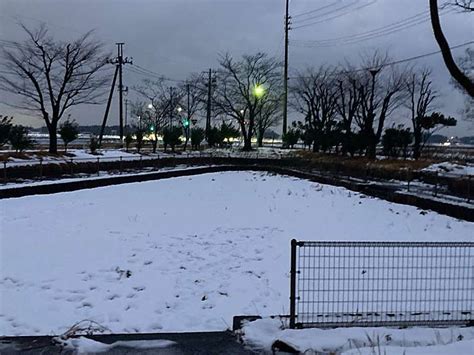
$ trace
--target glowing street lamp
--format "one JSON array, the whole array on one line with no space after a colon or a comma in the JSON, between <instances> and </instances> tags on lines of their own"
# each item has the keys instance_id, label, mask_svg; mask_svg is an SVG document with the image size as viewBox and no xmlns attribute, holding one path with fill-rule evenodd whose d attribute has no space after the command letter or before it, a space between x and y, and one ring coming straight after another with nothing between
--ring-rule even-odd
<instances>
[{"instance_id":1,"label":"glowing street lamp","mask_svg":"<svg viewBox=\"0 0 474 355\"><path fill-rule=\"evenodd\" d=\"M265 88L260 84L256 84L253 89L253 93L255 97L260 98L265 94Z\"/></svg>"},{"instance_id":2,"label":"glowing street lamp","mask_svg":"<svg viewBox=\"0 0 474 355\"><path fill-rule=\"evenodd\" d=\"M151 104L148 104L148 109L152 109L153 108L153 104L149 103Z\"/></svg>"},{"instance_id":3,"label":"glowing street lamp","mask_svg":"<svg viewBox=\"0 0 474 355\"><path fill-rule=\"evenodd\" d=\"M178 113L180 113L184 110L180 107L177 108Z\"/></svg>"}]
</instances>

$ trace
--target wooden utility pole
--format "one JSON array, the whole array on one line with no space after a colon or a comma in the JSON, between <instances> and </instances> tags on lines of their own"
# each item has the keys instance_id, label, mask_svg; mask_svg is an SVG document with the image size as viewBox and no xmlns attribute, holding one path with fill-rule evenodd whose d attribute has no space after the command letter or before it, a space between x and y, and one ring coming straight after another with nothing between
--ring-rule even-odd
<instances>
[{"instance_id":1,"label":"wooden utility pole","mask_svg":"<svg viewBox=\"0 0 474 355\"><path fill-rule=\"evenodd\" d=\"M110 108L116 81L117 76L118 72L118 67L116 67L112 83L111 88L108 99L106 109L103 120L99 137L99 147L101 146L104 132L107 120L108 115Z\"/></svg>"},{"instance_id":2,"label":"wooden utility pole","mask_svg":"<svg viewBox=\"0 0 474 355\"><path fill-rule=\"evenodd\" d=\"M208 90L207 107L207 111L206 122L205 131L206 139L208 139L210 130L211 128L211 106L212 86L212 69L209 69L208 74Z\"/></svg>"},{"instance_id":3,"label":"wooden utility pole","mask_svg":"<svg viewBox=\"0 0 474 355\"><path fill-rule=\"evenodd\" d=\"M169 113L169 125L171 129L173 125L173 116L174 112L173 101L173 87L169 87L170 93L170 97L169 108L170 106Z\"/></svg>"},{"instance_id":4,"label":"wooden utility pole","mask_svg":"<svg viewBox=\"0 0 474 355\"><path fill-rule=\"evenodd\" d=\"M122 143L124 134L123 113L123 93L127 91L128 88L124 90L122 78L122 66L125 64L133 64L131 59L123 57L123 47L124 43L116 43L117 47L117 57L113 59L110 59L106 62L116 65L116 68L106 108L100 134L99 141L99 147L101 144L103 135L105 128L112 99L116 81L118 75L119 79L119 83L118 87L119 91L119 116L120 136L120 140Z\"/></svg>"},{"instance_id":5,"label":"wooden utility pole","mask_svg":"<svg viewBox=\"0 0 474 355\"><path fill-rule=\"evenodd\" d=\"M284 70L284 89L283 108L283 112L282 133L283 135L287 133L288 116L288 59L289 55L288 51L289 43L290 18L289 13L289 0L285 0L286 4L285 9L285 47Z\"/></svg>"},{"instance_id":6,"label":"wooden utility pole","mask_svg":"<svg viewBox=\"0 0 474 355\"><path fill-rule=\"evenodd\" d=\"M128 99L125 99L125 121L124 125L125 131L129 131L127 130L128 112Z\"/></svg>"},{"instance_id":7,"label":"wooden utility pole","mask_svg":"<svg viewBox=\"0 0 474 355\"><path fill-rule=\"evenodd\" d=\"M124 64L130 64L133 62L127 58L123 58L123 47L124 43L116 43L117 47L117 54L116 63L119 69L119 113L120 135L120 139L122 142L124 136L123 103L123 93L128 90L124 90L122 78L122 68Z\"/></svg>"}]
</instances>

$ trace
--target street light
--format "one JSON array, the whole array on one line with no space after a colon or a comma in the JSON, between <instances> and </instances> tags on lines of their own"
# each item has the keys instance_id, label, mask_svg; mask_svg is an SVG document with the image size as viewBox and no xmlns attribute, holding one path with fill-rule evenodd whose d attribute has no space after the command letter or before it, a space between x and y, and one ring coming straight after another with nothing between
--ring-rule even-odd
<instances>
[{"instance_id":1,"label":"street light","mask_svg":"<svg viewBox=\"0 0 474 355\"><path fill-rule=\"evenodd\" d=\"M253 89L253 93L255 97L259 98L263 96L265 93L265 88L260 84L256 84Z\"/></svg>"},{"instance_id":2,"label":"street light","mask_svg":"<svg viewBox=\"0 0 474 355\"><path fill-rule=\"evenodd\" d=\"M153 108L153 104L149 103L151 104L148 104L148 109L152 109Z\"/></svg>"},{"instance_id":3,"label":"street light","mask_svg":"<svg viewBox=\"0 0 474 355\"><path fill-rule=\"evenodd\" d=\"M178 113L181 113L183 109L180 107L177 108Z\"/></svg>"}]
</instances>

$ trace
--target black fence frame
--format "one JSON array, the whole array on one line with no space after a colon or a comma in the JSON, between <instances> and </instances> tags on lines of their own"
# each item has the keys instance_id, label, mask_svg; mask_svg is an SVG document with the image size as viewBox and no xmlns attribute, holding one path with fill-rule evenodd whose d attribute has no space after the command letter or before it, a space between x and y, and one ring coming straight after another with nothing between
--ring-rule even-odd
<instances>
[{"instance_id":1,"label":"black fence frame","mask_svg":"<svg viewBox=\"0 0 474 355\"><path fill-rule=\"evenodd\" d=\"M299 241L292 239L291 244L290 296L290 328L362 326L430 326L474 324L474 242L329 242Z\"/></svg>"}]
</instances>

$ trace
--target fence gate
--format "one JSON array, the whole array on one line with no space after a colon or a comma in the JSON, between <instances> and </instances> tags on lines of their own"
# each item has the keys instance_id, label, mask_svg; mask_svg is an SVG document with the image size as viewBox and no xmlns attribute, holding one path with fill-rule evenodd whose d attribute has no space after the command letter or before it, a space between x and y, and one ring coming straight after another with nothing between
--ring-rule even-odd
<instances>
[{"instance_id":1,"label":"fence gate","mask_svg":"<svg viewBox=\"0 0 474 355\"><path fill-rule=\"evenodd\" d=\"M365 326L443 325L466 324L474 321L474 243L470 242L312 242L291 240L290 328L317 327Z\"/></svg>"}]
</instances>

